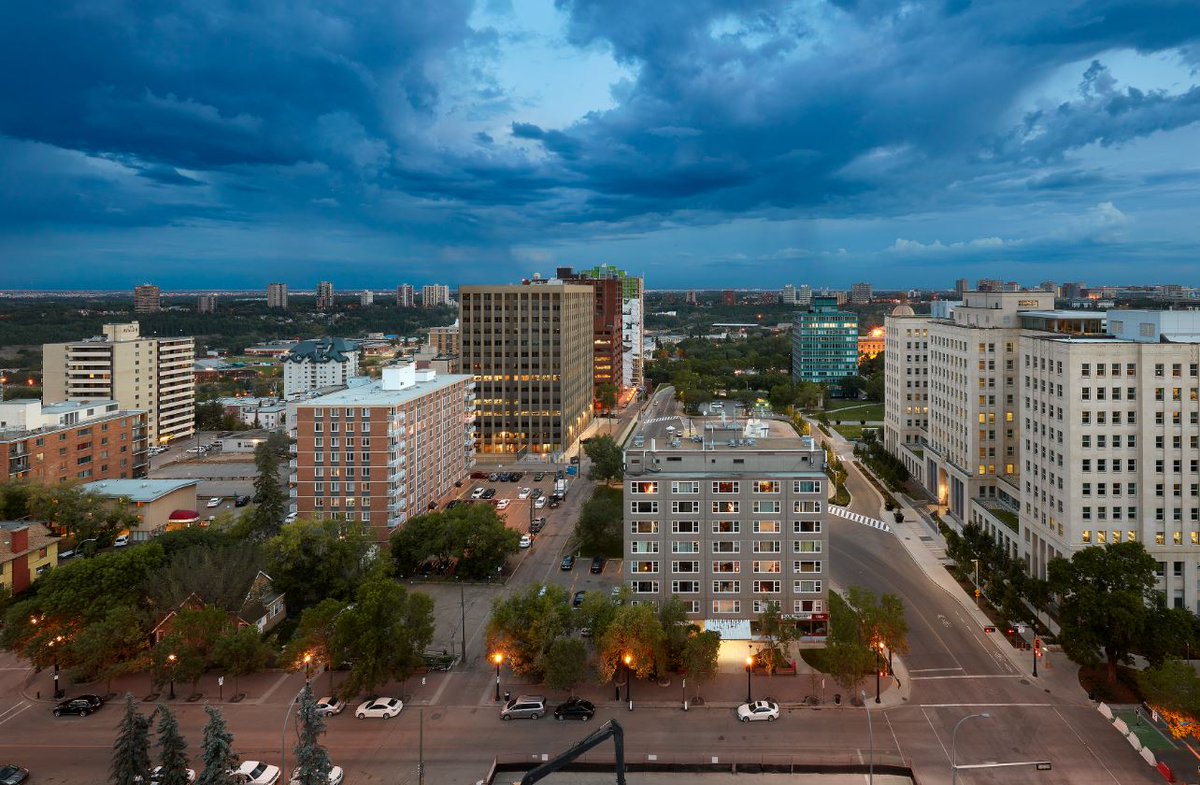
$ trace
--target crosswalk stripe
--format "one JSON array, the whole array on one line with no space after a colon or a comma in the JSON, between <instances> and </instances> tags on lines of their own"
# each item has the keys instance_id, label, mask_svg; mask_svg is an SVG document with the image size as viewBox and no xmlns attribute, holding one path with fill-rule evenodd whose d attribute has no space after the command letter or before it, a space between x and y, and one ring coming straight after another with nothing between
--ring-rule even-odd
<instances>
[{"instance_id":1,"label":"crosswalk stripe","mask_svg":"<svg viewBox=\"0 0 1200 785\"><path fill-rule=\"evenodd\" d=\"M871 518L843 507L836 505L829 505L829 509L833 514L863 525L869 526L878 530L890 533L892 528L885 522Z\"/></svg>"}]
</instances>

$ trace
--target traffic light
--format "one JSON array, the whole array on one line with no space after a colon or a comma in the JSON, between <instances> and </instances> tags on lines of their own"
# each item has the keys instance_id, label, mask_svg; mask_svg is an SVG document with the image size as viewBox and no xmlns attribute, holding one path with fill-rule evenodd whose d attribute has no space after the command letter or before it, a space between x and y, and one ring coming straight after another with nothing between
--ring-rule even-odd
<instances>
[{"instance_id":1,"label":"traffic light","mask_svg":"<svg viewBox=\"0 0 1200 785\"><path fill-rule=\"evenodd\" d=\"M1008 627L1006 631L1007 635L1012 637L1015 633L1015 628L1011 627Z\"/></svg>"},{"instance_id":2,"label":"traffic light","mask_svg":"<svg viewBox=\"0 0 1200 785\"><path fill-rule=\"evenodd\" d=\"M983 629L986 634L990 634L996 632L996 627L989 625L984 627Z\"/></svg>"}]
</instances>

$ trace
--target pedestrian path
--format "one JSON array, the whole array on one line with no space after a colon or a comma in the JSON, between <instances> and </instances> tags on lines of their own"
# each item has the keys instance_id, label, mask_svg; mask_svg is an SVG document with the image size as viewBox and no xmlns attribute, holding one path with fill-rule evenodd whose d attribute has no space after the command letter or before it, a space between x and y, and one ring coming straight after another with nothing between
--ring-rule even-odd
<instances>
[{"instance_id":1,"label":"pedestrian path","mask_svg":"<svg viewBox=\"0 0 1200 785\"><path fill-rule=\"evenodd\" d=\"M679 415L671 415L667 416L661 416L647 419L643 421L644 425L654 424L664 422L668 422L681 419Z\"/></svg>"},{"instance_id":2,"label":"pedestrian path","mask_svg":"<svg viewBox=\"0 0 1200 785\"><path fill-rule=\"evenodd\" d=\"M892 529L886 522L866 516L843 507L835 505L829 505L829 510L833 514L848 520L877 529L884 532L891 533Z\"/></svg>"}]
</instances>

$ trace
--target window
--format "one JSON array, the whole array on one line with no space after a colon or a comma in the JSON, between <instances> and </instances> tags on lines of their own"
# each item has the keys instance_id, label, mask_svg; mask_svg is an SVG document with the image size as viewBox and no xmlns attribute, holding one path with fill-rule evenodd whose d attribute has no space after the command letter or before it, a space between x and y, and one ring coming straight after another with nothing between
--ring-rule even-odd
<instances>
[{"instance_id":1,"label":"window","mask_svg":"<svg viewBox=\"0 0 1200 785\"><path fill-rule=\"evenodd\" d=\"M696 500L689 500L687 501L672 501L671 513L681 513L700 514L700 502Z\"/></svg>"},{"instance_id":2,"label":"window","mask_svg":"<svg viewBox=\"0 0 1200 785\"><path fill-rule=\"evenodd\" d=\"M659 541L630 541L631 553L636 554L655 554L659 552Z\"/></svg>"},{"instance_id":3,"label":"window","mask_svg":"<svg viewBox=\"0 0 1200 785\"><path fill-rule=\"evenodd\" d=\"M671 521L672 533L685 534L698 534L700 531L700 521Z\"/></svg>"},{"instance_id":4,"label":"window","mask_svg":"<svg viewBox=\"0 0 1200 785\"><path fill-rule=\"evenodd\" d=\"M737 501L713 501L711 504L711 512L715 514L724 513L740 513L740 503Z\"/></svg>"},{"instance_id":5,"label":"window","mask_svg":"<svg viewBox=\"0 0 1200 785\"><path fill-rule=\"evenodd\" d=\"M793 482L793 493L822 493L822 484L820 480L799 480Z\"/></svg>"},{"instance_id":6,"label":"window","mask_svg":"<svg viewBox=\"0 0 1200 785\"><path fill-rule=\"evenodd\" d=\"M629 573L657 574L659 570L659 561L635 561L629 562Z\"/></svg>"},{"instance_id":7,"label":"window","mask_svg":"<svg viewBox=\"0 0 1200 785\"><path fill-rule=\"evenodd\" d=\"M631 581L630 584L633 592L637 594L657 594L659 591L659 581Z\"/></svg>"},{"instance_id":8,"label":"window","mask_svg":"<svg viewBox=\"0 0 1200 785\"><path fill-rule=\"evenodd\" d=\"M632 534L657 534L659 531L659 523L656 521L632 521L630 525L630 530Z\"/></svg>"},{"instance_id":9,"label":"window","mask_svg":"<svg viewBox=\"0 0 1200 785\"><path fill-rule=\"evenodd\" d=\"M658 482L654 481L638 481L630 483L630 490L631 494L654 494L658 493Z\"/></svg>"},{"instance_id":10,"label":"window","mask_svg":"<svg viewBox=\"0 0 1200 785\"><path fill-rule=\"evenodd\" d=\"M735 494L739 493L739 489L740 483L736 481L716 481L712 483L712 494Z\"/></svg>"},{"instance_id":11,"label":"window","mask_svg":"<svg viewBox=\"0 0 1200 785\"><path fill-rule=\"evenodd\" d=\"M802 520L793 522L793 533L799 534L804 533L821 533L822 529L822 522L818 520Z\"/></svg>"},{"instance_id":12,"label":"window","mask_svg":"<svg viewBox=\"0 0 1200 785\"><path fill-rule=\"evenodd\" d=\"M711 543L712 553L717 554L725 554L740 553L740 541L722 541L718 540Z\"/></svg>"},{"instance_id":13,"label":"window","mask_svg":"<svg viewBox=\"0 0 1200 785\"><path fill-rule=\"evenodd\" d=\"M823 548L823 542L820 540L798 540L793 542L793 553L821 553Z\"/></svg>"},{"instance_id":14,"label":"window","mask_svg":"<svg viewBox=\"0 0 1200 785\"><path fill-rule=\"evenodd\" d=\"M714 594L729 593L739 593L741 590L741 584L739 580L716 580L712 582L712 591Z\"/></svg>"},{"instance_id":15,"label":"window","mask_svg":"<svg viewBox=\"0 0 1200 785\"><path fill-rule=\"evenodd\" d=\"M672 541L672 553L679 554L685 554L700 553L700 545L699 541Z\"/></svg>"},{"instance_id":16,"label":"window","mask_svg":"<svg viewBox=\"0 0 1200 785\"><path fill-rule=\"evenodd\" d=\"M674 481L671 486L671 490L673 494L698 494L700 491L700 481Z\"/></svg>"},{"instance_id":17,"label":"window","mask_svg":"<svg viewBox=\"0 0 1200 785\"><path fill-rule=\"evenodd\" d=\"M763 541L753 541L753 553L780 553L782 544L779 540Z\"/></svg>"},{"instance_id":18,"label":"window","mask_svg":"<svg viewBox=\"0 0 1200 785\"><path fill-rule=\"evenodd\" d=\"M713 561L711 572L716 573L740 573L740 561Z\"/></svg>"},{"instance_id":19,"label":"window","mask_svg":"<svg viewBox=\"0 0 1200 785\"><path fill-rule=\"evenodd\" d=\"M752 582L752 591L756 594L776 594L780 593L781 580L757 580Z\"/></svg>"},{"instance_id":20,"label":"window","mask_svg":"<svg viewBox=\"0 0 1200 785\"><path fill-rule=\"evenodd\" d=\"M740 532L740 522L736 521L714 521L712 524L712 533L716 534L728 533L735 534Z\"/></svg>"},{"instance_id":21,"label":"window","mask_svg":"<svg viewBox=\"0 0 1200 785\"><path fill-rule=\"evenodd\" d=\"M700 573L700 561L672 561L672 573Z\"/></svg>"},{"instance_id":22,"label":"window","mask_svg":"<svg viewBox=\"0 0 1200 785\"><path fill-rule=\"evenodd\" d=\"M794 593L812 594L813 593L822 593L822 580L797 580L793 582L793 589Z\"/></svg>"},{"instance_id":23,"label":"window","mask_svg":"<svg viewBox=\"0 0 1200 785\"><path fill-rule=\"evenodd\" d=\"M822 502L811 500L793 500L793 513L818 513L822 512Z\"/></svg>"},{"instance_id":24,"label":"window","mask_svg":"<svg viewBox=\"0 0 1200 785\"><path fill-rule=\"evenodd\" d=\"M817 560L815 561L797 561L793 562L793 573L822 573L822 561Z\"/></svg>"},{"instance_id":25,"label":"window","mask_svg":"<svg viewBox=\"0 0 1200 785\"><path fill-rule=\"evenodd\" d=\"M777 500L765 501L761 501L755 500L752 505L752 511L755 513L781 513L781 502Z\"/></svg>"},{"instance_id":26,"label":"window","mask_svg":"<svg viewBox=\"0 0 1200 785\"><path fill-rule=\"evenodd\" d=\"M781 482L772 480L759 480L753 483L753 492L757 494L776 494L781 492Z\"/></svg>"},{"instance_id":27,"label":"window","mask_svg":"<svg viewBox=\"0 0 1200 785\"><path fill-rule=\"evenodd\" d=\"M677 594L690 594L699 593L700 589L700 585L699 581L683 580L672 581L672 593Z\"/></svg>"},{"instance_id":28,"label":"window","mask_svg":"<svg viewBox=\"0 0 1200 785\"><path fill-rule=\"evenodd\" d=\"M781 561L752 561L752 572L762 574L770 574L781 573Z\"/></svg>"},{"instance_id":29,"label":"window","mask_svg":"<svg viewBox=\"0 0 1200 785\"><path fill-rule=\"evenodd\" d=\"M757 520L753 522L753 532L757 534L780 534L782 531L782 525L780 521L774 520Z\"/></svg>"},{"instance_id":30,"label":"window","mask_svg":"<svg viewBox=\"0 0 1200 785\"><path fill-rule=\"evenodd\" d=\"M712 610L713 614L740 614L740 600L714 600L712 603Z\"/></svg>"},{"instance_id":31,"label":"window","mask_svg":"<svg viewBox=\"0 0 1200 785\"><path fill-rule=\"evenodd\" d=\"M630 511L634 514L653 514L658 512L658 501L644 501L636 500L630 502Z\"/></svg>"}]
</instances>

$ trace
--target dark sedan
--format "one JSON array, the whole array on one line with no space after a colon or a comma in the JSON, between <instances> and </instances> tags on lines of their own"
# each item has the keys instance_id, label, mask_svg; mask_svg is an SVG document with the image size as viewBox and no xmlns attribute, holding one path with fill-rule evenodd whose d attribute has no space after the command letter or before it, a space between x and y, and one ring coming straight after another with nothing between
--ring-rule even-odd
<instances>
[{"instance_id":1,"label":"dark sedan","mask_svg":"<svg viewBox=\"0 0 1200 785\"><path fill-rule=\"evenodd\" d=\"M586 590L581 590L576 592L575 592L572 603L572 607L576 609L580 608L582 605L586 596Z\"/></svg>"},{"instance_id":2,"label":"dark sedan","mask_svg":"<svg viewBox=\"0 0 1200 785\"><path fill-rule=\"evenodd\" d=\"M28 780L29 772L27 769L11 764L0 766L0 785L20 785Z\"/></svg>"},{"instance_id":3,"label":"dark sedan","mask_svg":"<svg viewBox=\"0 0 1200 785\"><path fill-rule=\"evenodd\" d=\"M605 558L597 556L593 558L590 568L590 572L593 574L599 574L603 572L605 562Z\"/></svg>"},{"instance_id":4,"label":"dark sedan","mask_svg":"<svg viewBox=\"0 0 1200 785\"><path fill-rule=\"evenodd\" d=\"M575 559L574 555L569 554L562 559L560 570L565 571L570 571L575 563Z\"/></svg>"},{"instance_id":5,"label":"dark sedan","mask_svg":"<svg viewBox=\"0 0 1200 785\"><path fill-rule=\"evenodd\" d=\"M62 701L55 706L53 710L54 716L75 715L85 717L99 708L100 703L93 703L92 699L100 700L95 696L82 696Z\"/></svg>"},{"instance_id":6,"label":"dark sedan","mask_svg":"<svg viewBox=\"0 0 1200 785\"><path fill-rule=\"evenodd\" d=\"M595 712L594 704L582 698L572 698L557 707L554 712L554 718L561 721L569 719L583 721L588 721L594 716Z\"/></svg>"}]
</instances>

